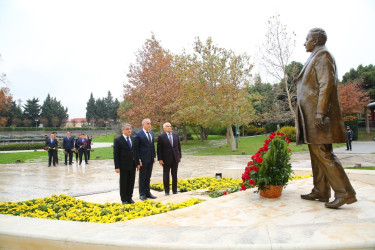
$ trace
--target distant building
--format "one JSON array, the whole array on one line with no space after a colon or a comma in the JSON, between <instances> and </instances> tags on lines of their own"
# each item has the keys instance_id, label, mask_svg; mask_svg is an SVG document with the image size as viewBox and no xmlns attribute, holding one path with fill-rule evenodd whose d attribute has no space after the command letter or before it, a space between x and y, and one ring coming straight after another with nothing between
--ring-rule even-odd
<instances>
[{"instance_id":1,"label":"distant building","mask_svg":"<svg viewBox=\"0 0 375 250\"><path fill-rule=\"evenodd\" d=\"M68 120L66 123L66 127L83 127L87 126L87 119L85 118L73 118L75 119Z\"/></svg>"}]
</instances>

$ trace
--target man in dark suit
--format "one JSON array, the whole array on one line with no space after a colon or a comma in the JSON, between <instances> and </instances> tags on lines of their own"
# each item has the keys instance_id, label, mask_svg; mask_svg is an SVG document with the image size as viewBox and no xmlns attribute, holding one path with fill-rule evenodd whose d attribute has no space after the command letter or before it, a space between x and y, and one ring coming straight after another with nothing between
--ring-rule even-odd
<instances>
[{"instance_id":1,"label":"man in dark suit","mask_svg":"<svg viewBox=\"0 0 375 250\"><path fill-rule=\"evenodd\" d=\"M90 140L90 138L87 134L86 137L86 138L88 142L87 151L87 158L89 162L90 158L91 148L92 140L92 136Z\"/></svg>"},{"instance_id":2,"label":"man in dark suit","mask_svg":"<svg viewBox=\"0 0 375 250\"><path fill-rule=\"evenodd\" d=\"M79 165L81 165L82 161L82 155L84 155L86 165L87 163L88 165L87 154L87 149L86 149L88 145L88 141L87 140L84 136L84 134L81 134L78 140L77 139L77 143L79 154Z\"/></svg>"},{"instance_id":3,"label":"man in dark suit","mask_svg":"<svg viewBox=\"0 0 375 250\"><path fill-rule=\"evenodd\" d=\"M67 165L67 160L69 155L69 166L70 165L72 165L72 161L74 148L74 139L71 135L71 133L69 130L66 134L66 137L63 138L63 149L64 149L66 153L65 154L65 165ZM68 155L66 155L67 153Z\"/></svg>"},{"instance_id":4,"label":"man in dark suit","mask_svg":"<svg viewBox=\"0 0 375 250\"><path fill-rule=\"evenodd\" d=\"M150 189L150 180L155 159L156 154L154 144L154 134L150 131L151 127L151 121L148 117L142 121L143 129L139 131L135 134L135 138L138 149L139 157L140 161L139 182L139 194L141 200L147 200L147 198L155 199L158 198L151 194Z\"/></svg>"},{"instance_id":5,"label":"man in dark suit","mask_svg":"<svg viewBox=\"0 0 375 250\"><path fill-rule=\"evenodd\" d=\"M170 188L169 186L170 180L169 176L171 171L172 179L172 190L173 194L177 194L177 175L178 165L181 159L181 147L179 138L178 134L172 132L172 127L170 123L164 123L163 128L165 132L158 136L157 145L157 156L159 163L163 168L163 181L165 193L167 197L170 193Z\"/></svg>"},{"instance_id":6,"label":"man in dark suit","mask_svg":"<svg viewBox=\"0 0 375 250\"><path fill-rule=\"evenodd\" d=\"M308 144L311 160L313 176L313 183L314 187L309 194L301 195L301 199L312 200L318 200L325 203L326 208L337 208L345 204L350 204L356 202L356 194L340 162L334 154L332 148L332 143L345 143L347 140L340 104L337 87L338 82L336 65L333 57L327 49L325 45L327 38L326 32L322 29L316 28L309 31L304 45L307 52L311 52L311 54L301 71L297 79L297 144ZM331 193L331 186L335 193L335 198L331 203L329 200Z\"/></svg>"},{"instance_id":7,"label":"man in dark suit","mask_svg":"<svg viewBox=\"0 0 375 250\"><path fill-rule=\"evenodd\" d=\"M132 199L133 192L135 180L136 170L138 171L140 167L140 164L137 150L137 146L134 138L130 136L132 131L130 124L124 124L122 127L122 132L123 134L114 140L113 151L114 157L115 171L120 174L119 182L120 184L120 195L122 204L131 204L135 202Z\"/></svg>"},{"instance_id":8,"label":"man in dark suit","mask_svg":"<svg viewBox=\"0 0 375 250\"><path fill-rule=\"evenodd\" d=\"M51 165L51 159L53 163L53 166L56 166L56 156L55 152L57 149L58 144L56 138L55 140L55 135L52 133L50 136L50 138L46 140L46 147L48 147L48 154L49 158L48 163L48 167L52 166Z\"/></svg>"}]
</instances>

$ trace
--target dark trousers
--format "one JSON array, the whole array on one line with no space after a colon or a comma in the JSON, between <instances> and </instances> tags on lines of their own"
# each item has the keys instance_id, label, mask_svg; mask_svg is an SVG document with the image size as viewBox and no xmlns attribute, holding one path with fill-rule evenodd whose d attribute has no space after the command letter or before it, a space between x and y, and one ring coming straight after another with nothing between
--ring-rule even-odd
<instances>
[{"instance_id":1,"label":"dark trousers","mask_svg":"<svg viewBox=\"0 0 375 250\"><path fill-rule=\"evenodd\" d=\"M68 149L66 150L65 150L68 155L65 154L65 164L67 164L67 160L69 156L69 164L72 164L73 152L72 150Z\"/></svg>"},{"instance_id":2,"label":"dark trousers","mask_svg":"<svg viewBox=\"0 0 375 250\"><path fill-rule=\"evenodd\" d=\"M57 150L53 150L53 152L55 157L55 161L58 165L58 150L56 149Z\"/></svg>"},{"instance_id":3,"label":"dark trousers","mask_svg":"<svg viewBox=\"0 0 375 250\"><path fill-rule=\"evenodd\" d=\"M172 192L175 193L177 192L177 179L178 163L175 162L171 164L164 164L163 167L163 181L165 193L169 193L170 191L170 173L171 171L172 181Z\"/></svg>"},{"instance_id":4,"label":"dark trousers","mask_svg":"<svg viewBox=\"0 0 375 250\"><path fill-rule=\"evenodd\" d=\"M87 149L83 148L80 148L79 151L79 164L83 163L82 162L82 155L84 155L85 161L85 163L89 163L87 161Z\"/></svg>"},{"instance_id":5,"label":"dark trousers","mask_svg":"<svg viewBox=\"0 0 375 250\"><path fill-rule=\"evenodd\" d=\"M75 153L76 162L77 160L78 162L79 153Z\"/></svg>"},{"instance_id":6,"label":"dark trousers","mask_svg":"<svg viewBox=\"0 0 375 250\"><path fill-rule=\"evenodd\" d=\"M313 175L313 181L314 187L311 193L315 193L319 194L319 197L325 198L329 198L331 195L331 186L334 191L336 198L345 198L356 194L341 164L337 157L333 153L332 144L308 144L311 158L312 169Z\"/></svg>"},{"instance_id":7,"label":"dark trousers","mask_svg":"<svg viewBox=\"0 0 375 250\"><path fill-rule=\"evenodd\" d=\"M129 170L121 169L120 172L119 182L120 188L120 193L121 201L124 202L130 202L131 198L132 198L135 181L136 171L135 169L131 170Z\"/></svg>"},{"instance_id":8,"label":"dark trousers","mask_svg":"<svg viewBox=\"0 0 375 250\"><path fill-rule=\"evenodd\" d=\"M352 140L348 139L347 144L346 142L347 148L347 150L352 150Z\"/></svg>"},{"instance_id":9,"label":"dark trousers","mask_svg":"<svg viewBox=\"0 0 375 250\"><path fill-rule=\"evenodd\" d=\"M153 166L153 162L147 164L141 163L144 164L140 167L139 174L139 195L141 196L145 196L150 195L150 180L152 172Z\"/></svg>"},{"instance_id":10,"label":"dark trousers","mask_svg":"<svg viewBox=\"0 0 375 250\"><path fill-rule=\"evenodd\" d=\"M87 152L87 159L90 160L90 153L91 149L88 149Z\"/></svg>"},{"instance_id":11,"label":"dark trousers","mask_svg":"<svg viewBox=\"0 0 375 250\"><path fill-rule=\"evenodd\" d=\"M49 160L48 158L48 163L49 167L51 164L51 160L53 163L53 165L56 165L56 151L58 150L49 149L48 152Z\"/></svg>"}]
</instances>

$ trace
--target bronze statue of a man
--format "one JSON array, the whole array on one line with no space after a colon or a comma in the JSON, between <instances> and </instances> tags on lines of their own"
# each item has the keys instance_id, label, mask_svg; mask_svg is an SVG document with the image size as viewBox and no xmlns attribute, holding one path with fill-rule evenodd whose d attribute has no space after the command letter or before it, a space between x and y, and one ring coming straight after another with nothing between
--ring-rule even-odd
<instances>
[{"instance_id":1,"label":"bronze statue of a man","mask_svg":"<svg viewBox=\"0 0 375 250\"><path fill-rule=\"evenodd\" d=\"M311 52L311 54L301 71L297 80L297 144L308 144L311 159L314 187L310 194L301 195L301 199L312 200L318 200L325 203L326 208L337 208L345 204L350 204L356 202L356 194L340 162L333 152L332 147L332 143L346 143L347 139L344 122L342 116L337 87L338 82L336 65L333 57L327 49L325 45L327 38L326 32L322 29L318 28L314 28L309 31L304 45L307 52ZM331 203L329 200L331 193L331 186L335 193L335 198Z\"/></svg>"}]
</instances>

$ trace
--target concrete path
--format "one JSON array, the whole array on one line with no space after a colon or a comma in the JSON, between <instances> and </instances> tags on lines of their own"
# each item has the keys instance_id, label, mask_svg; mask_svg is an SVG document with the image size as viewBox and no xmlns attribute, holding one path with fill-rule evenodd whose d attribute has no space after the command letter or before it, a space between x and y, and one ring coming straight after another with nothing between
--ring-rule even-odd
<instances>
[{"instance_id":1,"label":"concrete path","mask_svg":"<svg viewBox=\"0 0 375 250\"><path fill-rule=\"evenodd\" d=\"M281 198L265 199L249 190L214 199L207 197L204 190L166 196L161 192L152 191L162 203L183 201L193 197L207 200L202 203L191 207L166 213L125 222L106 224L59 221L0 215L0 249L119 249L123 248L136 249L261 249L375 249L375 171L357 170L346 170L357 193L358 202L335 210L326 209L323 203L316 201L306 201L299 198L300 193L308 193L312 187L312 178L293 181L288 184ZM68 166L46 167L44 163L10 164L0 165L0 201L18 201L49 196L53 194L68 194L83 200L102 203L120 201L118 190L118 176L114 171L113 160L93 160L88 164ZM225 173L238 169L238 178L251 156L185 156L179 168L179 178L189 178L201 176L213 176L218 172ZM375 167L375 154L336 153L344 166L353 166L355 162ZM299 152L292 155L292 163L294 171L311 171L308 152ZM162 178L162 168L155 163L151 182L160 182ZM134 200L139 201L137 186L134 193Z\"/></svg>"}]
</instances>

